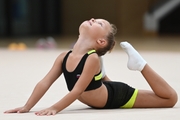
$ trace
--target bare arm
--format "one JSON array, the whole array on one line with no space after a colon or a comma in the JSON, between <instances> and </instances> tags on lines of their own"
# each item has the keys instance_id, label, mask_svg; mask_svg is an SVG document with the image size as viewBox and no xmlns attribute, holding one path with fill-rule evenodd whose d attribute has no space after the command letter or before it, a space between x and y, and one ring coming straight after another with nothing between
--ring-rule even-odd
<instances>
[{"instance_id":1,"label":"bare arm","mask_svg":"<svg viewBox=\"0 0 180 120\"><path fill-rule=\"evenodd\" d=\"M64 56L63 52L62 54L58 56L58 57L54 63L53 67L51 69L48 73L35 87L31 95L26 103L23 107L18 108L6 111L4 112L7 113L16 113L16 112L20 113L27 112L39 101L49 88L54 82L62 73L61 67L62 61L62 59Z\"/></svg>"},{"instance_id":2,"label":"bare arm","mask_svg":"<svg viewBox=\"0 0 180 120\"><path fill-rule=\"evenodd\" d=\"M100 64L98 56L95 54L93 54L89 56L85 64L83 71L81 75L71 92L68 93L68 94L55 104L49 108L46 109L35 113L37 114L35 115L54 115L70 105L72 103L81 95L90 83L95 74L97 74L100 70ZM90 71L92 72L89 72Z\"/></svg>"},{"instance_id":3,"label":"bare arm","mask_svg":"<svg viewBox=\"0 0 180 120\"><path fill-rule=\"evenodd\" d=\"M111 81L109 77L106 75L101 79L104 81Z\"/></svg>"}]
</instances>

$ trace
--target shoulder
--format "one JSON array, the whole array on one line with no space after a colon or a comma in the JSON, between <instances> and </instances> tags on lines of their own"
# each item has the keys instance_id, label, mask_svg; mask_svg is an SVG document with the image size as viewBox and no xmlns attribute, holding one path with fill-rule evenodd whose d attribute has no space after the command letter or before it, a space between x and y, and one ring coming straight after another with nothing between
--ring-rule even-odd
<instances>
[{"instance_id":1,"label":"shoulder","mask_svg":"<svg viewBox=\"0 0 180 120\"><path fill-rule=\"evenodd\" d=\"M99 61L100 60L99 56L95 53L91 54L90 54L88 58L89 61Z\"/></svg>"},{"instance_id":2,"label":"shoulder","mask_svg":"<svg viewBox=\"0 0 180 120\"><path fill-rule=\"evenodd\" d=\"M86 77L89 76L91 77L99 73L100 69L100 60L98 55L96 54L92 54L87 57L89 58L87 58L84 66L83 73Z\"/></svg>"},{"instance_id":3,"label":"shoulder","mask_svg":"<svg viewBox=\"0 0 180 120\"><path fill-rule=\"evenodd\" d=\"M100 59L98 55L96 54L92 54L90 55L89 55L86 61L86 65L92 68L93 66L94 70L97 66L98 68L100 64Z\"/></svg>"},{"instance_id":4,"label":"shoulder","mask_svg":"<svg viewBox=\"0 0 180 120\"><path fill-rule=\"evenodd\" d=\"M65 56L69 51L65 51L61 53L58 57L64 58Z\"/></svg>"},{"instance_id":5,"label":"shoulder","mask_svg":"<svg viewBox=\"0 0 180 120\"><path fill-rule=\"evenodd\" d=\"M66 52L62 52L56 59L56 62L62 62L65 56L69 51L64 51Z\"/></svg>"}]
</instances>

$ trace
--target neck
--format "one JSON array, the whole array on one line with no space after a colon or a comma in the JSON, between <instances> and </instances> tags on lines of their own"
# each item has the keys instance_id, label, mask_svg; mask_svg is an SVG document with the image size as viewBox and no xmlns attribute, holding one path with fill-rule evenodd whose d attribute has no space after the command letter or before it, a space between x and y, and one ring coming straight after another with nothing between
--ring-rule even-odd
<instances>
[{"instance_id":1,"label":"neck","mask_svg":"<svg viewBox=\"0 0 180 120\"><path fill-rule=\"evenodd\" d=\"M93 49L95 48L93 46L91 40L88 40L88 38L79 37L73 48L73 52L76 53L84 54Z\"/></svg>"}]
</instances>

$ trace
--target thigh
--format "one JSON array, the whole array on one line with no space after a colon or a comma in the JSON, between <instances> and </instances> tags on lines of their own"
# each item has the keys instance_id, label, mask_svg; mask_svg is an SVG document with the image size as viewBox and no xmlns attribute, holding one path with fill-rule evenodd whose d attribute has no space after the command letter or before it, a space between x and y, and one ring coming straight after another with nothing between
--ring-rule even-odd
<instances>
[{"instance_id":1,"label":"thigh","mask_svg":"<svg viewBox=\"0 0 180 120\"><path fill-rule=\"evenodd\" d=\"M143 90L138 90L138 94L136 98L136 100L134 104L133 108L157 108L164 107L168 107L167 104L168 106L169 99L162 98L156 95L153 91Z\"/></svg>"}]
</instances>

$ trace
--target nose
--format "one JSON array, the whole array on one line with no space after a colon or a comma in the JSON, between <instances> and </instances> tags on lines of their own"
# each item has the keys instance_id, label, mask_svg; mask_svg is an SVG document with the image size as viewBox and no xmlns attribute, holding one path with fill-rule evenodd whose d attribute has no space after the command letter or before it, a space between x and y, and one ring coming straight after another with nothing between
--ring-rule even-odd
<instances>
[{"instance_id":1,"label":"nose","mask_svg":"<svg viewBox=\"0 0 180 120\"><path fill-rule=\"evenodd\" d=\"M90 19L92 20L90 21L95 22L95 19L93 18Z\"/></svg>"}]
</instances>

